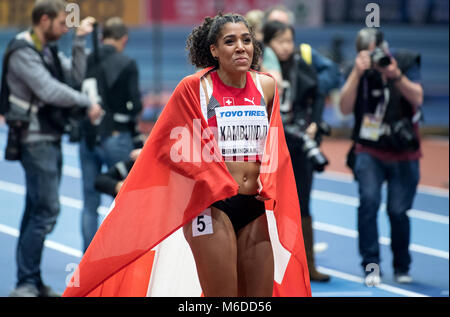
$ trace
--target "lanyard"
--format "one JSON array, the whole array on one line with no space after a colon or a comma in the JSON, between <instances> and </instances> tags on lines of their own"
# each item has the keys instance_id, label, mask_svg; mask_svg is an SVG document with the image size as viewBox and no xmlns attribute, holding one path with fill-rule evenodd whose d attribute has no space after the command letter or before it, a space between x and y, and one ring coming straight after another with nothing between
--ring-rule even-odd
<instances>
[{"instance_id":1,"label":"lanyard","mask_svg":"<svg viewBox=\"0 0 450 317\"><path fill-rule=\"evenodd\" d=\"M383 119L386 112L387 106L389 102L390 96L390 92L388 86L384 83L382 91L382 95L378 104L375 110L374 115L377 120L381 122ZM364 113L368 112L369 110L369 92L368 81L367 77L363 77L363 99Z\"/></svg>"},{"instance_id":2,"label":"lanyard","mask_svg":"<svg viewBox=\"0 0 450 317\"><path fill-rule=\"evenodd\" d=\"M39 52L42 52L43 48L43 47L42 43L38 37L34 32L33 29L31 29L30 34L32 40L36 48Z\"/></svg>"}]
</instances>

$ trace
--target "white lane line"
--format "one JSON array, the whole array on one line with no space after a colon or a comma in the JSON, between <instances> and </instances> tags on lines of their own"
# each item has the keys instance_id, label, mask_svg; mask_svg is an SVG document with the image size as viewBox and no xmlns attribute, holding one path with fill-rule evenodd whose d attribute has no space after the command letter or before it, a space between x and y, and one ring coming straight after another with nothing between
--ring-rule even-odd
<instances>
[{"instance_id":1,"label":"white lane line","mask_svg":"<svg viewBox=\"0 0 450 317\"><path fill-rule=\"evenodd\" d=\"M319 271L332 276L346 280L359 283L364 284L364 279L361 277L342 272L319 266L317 268ZM429 297L427 295L415 292L410 291L397 287L381 283L375 287L386 291L392 293L404 296L411 297Z\"/></svg>"},{"instance_id":2,"label":"white lane line","mask_svg":"<svg viewBox=\"0 0 450 317\"><path fill-rule=\"evenodd\" d=\"M344 228L334 225L313 221L313 227L314 229L352 238L358 238L358 232L355 230ZM415 252L437 257L449 260L449 252L431 248L420 245L414 244L410 244L409 249ZM379 243L385 245L390 246L390 242L391 242L390 238L384 237L379 237Z\"/></svg>"},{"instance_id":3,"label":"white lane line","mask_svg":"<svg viewBox=\"0 0 450 317\"><path fill-rule=\"evenodd\" d=\"M81 179L82 176L81 171L79 168L70 166L68 165L64 165L62 171L65 176L69 176L74 178Z\"/></svg>"},{"instance_id":4,"label":"white lane line","mask_svg":"<svg viewBox=\"0 0 450 317\"><path fill-rule=\"evenodd\" d=\"M58 251L62 253L81 258L82 256L82 251L76 249L48 239L44 241L45 246L51 249ZM19 231L15 228L14 228L0 224L0 232L7 234L16 238L18 238L19 234Z\"/></svg>"},{"instance_id":5,"label":"white lane line","mask_svg":"<svg viewBox=\"0 0 450 317\"><path fill-rule=\"evenodd\" d=\"M314 229L328 232L353 238L357 238L358 234L356 230L349 229L334 225L318 222L314 222L313 225ZM410 244L410 250L412 251L442 258L449 259L449 252L431 248L415 244ZM25 189L23 186L7 182L0 181L0 190L21 195L25 195ZM60 203L65 206L79 210L81 210L84 203L80 200L60 195ZM341 196L333 193L320 192L320 195L328 194L329 200L336 202L345 203ZM104 217L108 214L110 207L100 206L97 212ZM380 237L380 243L386 245L390 245L390 238ZM315 197L313 192L313 198L320 199Z\"/></svg>"},{"instance_id":6,"label":"white lane line","mask_svg":"<svg viewBox=\"0 0 450 317\"><path fill-rule=\"evenodd\" d=\"M320 179L330 180L349 184L355 182L353 175L349 173L340 172L332 171L326 171L322 173L317 173L313 176ZM418 192L421 193L435 196L440 197L449 198L449 189L426 185L418 185Z\"/></svg>"},{"instance_id":7,"label":"white lane line","mask_svg":"<svg viewBox=\"0 0 450 317\"><path fill-rule=\"evenodd\" d=\"M338 194L323 191L313 190L311 195L313 199L316 199L330 202L347 205L354 207L358 207L359 203L358 199L354 197ZM408 210L408 215L411 217L423 220L449 225L449 217L415 209ZM4 181L0 181L0 190L21 195L25 195L25 190L24 186ZM82 201L65 196L60 196L60 203L73 208L82 209ZM109 207L101 206L98 211L103 217L107 214ZM385 211L386 206L383 203L380 210Z\"/></svg>"},{"instance_id":8,"label":"white lane line","mask_svg":"<svg viewBox=\"0 0 450 317\"><path fill-rule=\"evenodd\" d=\"M312 198L316 199L355 207L359 207L359 199L355 197L322 191L317 190L313 190L311 194ZM416 209L412 209L408 211L408 215L413 218L449 225L449 218L450 217ZM26 194L24 186L4 181L0 181L0 190L22 195ZM73 208L82 209L82 201L64 196L60 196L60 201L62 204ZM101 206L98 211L103 217L107 214L109 207ZM384 213L386 210L386 204L382 203L380 208Z\"/></svg>"},{"instance_id":9,"label":"white lane line","mask_svg":"<svg viewBox=\"0 0 450 317\"><path fill-rule=\"evenodd\" d=\"M11 193L21 195L25 195L25 187L21 185L18 185L13 183L2 181L0 181L0 190L2 190ZM61 195L60 196L60 201L61 205L80 210L83 208L83 202L80 200L65 196ZM97 211L101 216L105 216L108 212L109 211L109 207L104 206L100 206Z\"/></svg>"},{"instance_id":10,"label":"white lane line","mask_svg":"<svg viewBox=\"0 0 450 317\"><path fill-rule=\"evenodd\" d=\"M311 195L312 198L315 199L346 205L353 207L359 207L359 199L355 197L323 191L317 190L312 190ZM407 213L410 217L419 219L449 225L449 217L444 215L439 215L431 212L420 210L414 209L410 209ZM382 212L386 212L386 204L381 202L380 209Z\"/></svg>"},{"instance_id":11,"label":"white lane line","mask_svg":"<svg viewBox=\"0 0 450 317\"><path fill-rule=\"evenodd\" d=\"M46 240L44 244L47 247L56 251L73 256L79 258L83 255L81 251L73 248L50 240ZM363 284L365 280L361 277L319 266L318 270L322 272L339 278L358 283ZM425 297L426 295L413 292L409 291L396 287L384 284L381 284L375 287L391 293L397 294L405 296L416 297ZM323 292L314 293L313 296L323 296L321 297L330 296L371 296L373 292L363 292ZM10 235L16 238L19 236L19 231L14 228L0 224L0 232Z\"/></svg>"},{"instance_id":12,"label":"white lane line","mask_svg":"<svg viewBox=\"0 0 450 317\"><path fill-rule=\"evenodd\" d=\"M315 173L314 177L320 179L329 180L351 184L351 183L355 182L352 174L348 173L339 172L333 171L326 171L322 173ZM448 198L450 197L448 189L441 188L427 185L418 185L418 192L420 193L439 197ZM68 165L63 165L63 174L70 177L81 179L81 168L75 167ZM63 145L63 154L69 156L78 156L78 152L76 147L71 145ZM0 161L3 160L4 152L0 149Z\"/></svg>"}]
</instances>

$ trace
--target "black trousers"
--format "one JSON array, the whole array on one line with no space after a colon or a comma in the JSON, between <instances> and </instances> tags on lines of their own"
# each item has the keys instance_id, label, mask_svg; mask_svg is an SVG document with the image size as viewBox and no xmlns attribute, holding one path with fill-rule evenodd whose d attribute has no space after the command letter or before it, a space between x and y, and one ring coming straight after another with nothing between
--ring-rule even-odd
<instances>
[{"instance_id":1,"label":"black trousers","mask_svg":"<svg viewBox=\"0 0 450 317\"><path fill-rule=\"evenodd\" d=\"M301 149L302 143L296 139L286 134L286 140L287 144L290 154L294 173L301 212L302 217L310 217L310 197L312 188L313 176L313 172L314 172L312 164Z\"/></svg>"}]
</instances>

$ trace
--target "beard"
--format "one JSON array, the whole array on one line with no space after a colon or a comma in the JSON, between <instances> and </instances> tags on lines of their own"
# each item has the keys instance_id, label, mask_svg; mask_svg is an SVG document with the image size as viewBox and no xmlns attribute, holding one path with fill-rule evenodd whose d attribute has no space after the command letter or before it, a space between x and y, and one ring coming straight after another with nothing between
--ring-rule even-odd
<instances>
[{"instance_id":1,"label":"beard","mask_svg":"<svg viewBox=\"0 0 450 317\"><path fill-rule=\"evenodd\" d=\"M57 40L61 37L60 36L55 34L53 30L53 20L47 30L45 30L43 34L46 41L48 42L52 42Z\"/></svg>"}]
</instances>

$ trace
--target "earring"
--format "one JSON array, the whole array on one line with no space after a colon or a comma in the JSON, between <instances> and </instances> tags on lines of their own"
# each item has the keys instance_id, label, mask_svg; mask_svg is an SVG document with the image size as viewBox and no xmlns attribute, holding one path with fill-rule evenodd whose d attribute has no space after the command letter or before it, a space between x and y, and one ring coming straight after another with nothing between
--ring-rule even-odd
<instances>
[{"instance_id":1,"label":"earring","mask_svg":"<svg viewBox=\"0 0 450 317\"><path fill-rule=\"evenodd\" d=\"M217 56L213 56L213 58L217 61L218 61L218 57Z\"/></svg>"}]
</instances>

